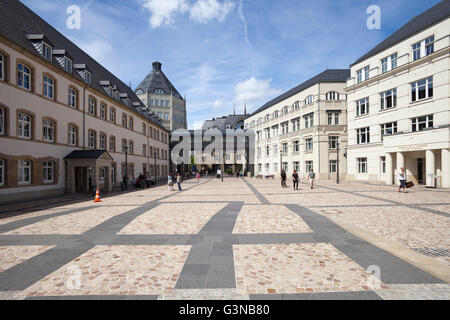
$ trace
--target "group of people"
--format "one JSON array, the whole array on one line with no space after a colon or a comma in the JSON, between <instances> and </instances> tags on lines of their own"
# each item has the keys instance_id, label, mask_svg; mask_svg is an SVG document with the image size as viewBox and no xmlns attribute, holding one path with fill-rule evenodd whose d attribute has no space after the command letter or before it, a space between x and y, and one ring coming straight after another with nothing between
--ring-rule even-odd
<instances>
[{"instance_id":1,"label":"group of people","mask_svg":"<svg viewBox=\"0 0 450 320\"><path fill-rule=\"evenodd\" d=\"M300 179L299 175L295 169L292 175L293 186L294 190L299 190L299 185ZM310 184L310 188L313 189L314 187L315 174L312 168L307 175ZM286 188L287 186L286 179L287 181L287 175L284 169L283 168L281 175L281 184L282 188Z\"/></svg>"},{"instance_id":2,"label":"group of people","mask_svg":"<svg viewBox=\"0 0 450 320\"><path fill-rule=\"evenodd\" d=\"M176 177L171 174L173 173L169 173L168 178L168 185L169 191L175 191L174 186L175 182L176 183L179 191L182 191L181 182L182 184L182 177L180 173L177 173Z\"/></svg>"}]
</instances>

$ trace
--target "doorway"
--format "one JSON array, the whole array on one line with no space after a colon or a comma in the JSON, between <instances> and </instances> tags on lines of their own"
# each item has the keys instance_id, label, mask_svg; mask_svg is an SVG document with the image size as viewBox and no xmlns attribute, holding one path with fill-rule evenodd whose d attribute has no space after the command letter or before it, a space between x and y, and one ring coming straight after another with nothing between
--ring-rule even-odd
<instances>
[{"instance_id":1,"label":"doorway","mask_svg":"<svg viewBox=\"0 0 450 320\"><path fill-rule=\"evenodd\" d=\"M76 167L75 170L75 183L76 193L86 193L88 192L87 179L87 168L85 167Z\"/></svg>"},{"instance_id":2,"label":"doorway","mask_svg":"<svg viewBox=\"0 0 450 320\"><path fill-rule=\"evenodd\" d=\"M424 168L425 170L424 162L425 162L423 158L419 158L418 160L417 158L417 166L418 180L419 184L425 184L424 177Z\"/></svg>"}]
</instances>

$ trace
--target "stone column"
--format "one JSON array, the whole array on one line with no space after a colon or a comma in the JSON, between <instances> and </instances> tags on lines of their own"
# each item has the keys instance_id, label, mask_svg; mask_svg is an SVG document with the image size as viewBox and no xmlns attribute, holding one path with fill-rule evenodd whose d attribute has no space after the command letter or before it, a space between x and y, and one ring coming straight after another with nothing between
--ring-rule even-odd
<instances>
[{"instance_id":1,"label":"stone column","mask_svg":"<svg viewBox=\"0 0 450 320\"><path fill-rule=\"evenodd\" d=\"M430 178L430 174L436 175L435 160L435 155L433 150L427 150L426 153L426 186L429 187L435 187L435 179L431 177Z\"/></svg>"},{"instance_id":2,"label":"stone column","mask_svg":"<svg viewBox=\"0 0 450 320\"><path fill-rule=\"evenodd\" d=\"M386 153L386 184L388 185L392 185L394 184L393 175L394 177L393 162L393 158L391 153Z\"/></svg>"},{"instance_id":3,"label":"stone column","mask_svg":"<svg viewBox=\"0 0 450 320\"><path fill-rule=\"evenodd\" d=\"M444 188L450 188L450 149L442 149L441 154L441 170L442 174L441 181L441 187Z\"/></svg>"},{"instance_id":4,"label":"stone column","mask_svg":"<svg viewBox=\"0 0 450 320\"><path fill-rule=\"evenodd\" d=\"M400 173L400 168L404 168L406 174L405 162L405 158L403 153L401 152L397 152L396 156L397 158L397 173ZM396 179L395 179L397 184L399 185L401 183Z\"/></svg>"}]
</instances>

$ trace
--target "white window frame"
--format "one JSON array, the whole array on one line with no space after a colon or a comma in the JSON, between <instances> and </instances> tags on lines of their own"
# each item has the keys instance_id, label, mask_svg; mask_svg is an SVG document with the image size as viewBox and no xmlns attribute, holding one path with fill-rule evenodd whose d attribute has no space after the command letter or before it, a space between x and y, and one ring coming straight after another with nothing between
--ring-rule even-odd
<instances>
[{"instance_id":1,"label":"white window frame","mask_svg":"<svg viewBox=\"0 0 450 320\"><path fill-rule=\"evenodd\" d=\"M299 153L300 151L300 142L299 140L295 140L295 142L294 140L292 144L293 146L293 153Z\"/></svg>"},{"instance_id":2,"label":"white window frame","mask_svg":"<svg viewBox=\"0 0 450 320\"><path fill-rule=\"evenodd\" d=\"M357 129L357 144L369 144L370 142L370 127L363 127L365 128L361 128ZM363 141L364 139L364 143Z\"/></svg>"},{"instance_id":3,"label":"white window frame","mask_svg":"<svg viewBox=\"0 0 450 320\"><path fill-rule=\"evenodd\" d=\"M331 91L326 94L326 100L329 101L339 101L340 99L340 94L338 92L334 91Z\"/></svg>"},{"instance_id":4,"label":"white window frame","mask_svg":"<svg viewBox=\"0 0 450 320\"><path fill-rule=\"evenodd\" d=\"M361 99L356 102L356 110L357 116L360 116L369 114L369 106L370 108L369 98L367 97L368 98Z\"/></svg>"},{"instance_id":5,"label":"white window frame","mask_svg":"<svg viewBox=\"0 0 450 320\"><path fill-rule=\"evenodd\" d=\"M104 167L100 167L99 174L99 180L101 181L105 181L106 173L106 168Z\"/></svg>"},{"instance_id":6,"label":"white window frame","mask_svg":"<svg viewBox=\"0 0 450 320\"><path fill-rule=\"evenodd\" d=\"M305 161L305 172L307 173L311 172L311 169L314 169L313 164L314 164L313 161Z\"/></svg>"},{"instance_id":7,"label":"white window frame","mask_svg":"<svg viewBox=\"0 0 450 320\"><path fill-rule=\"evenodd\" d=\"M367 174L368 172L368 162L367 158L357 158L357 166L358 174Z\"/></svg>"},{"instance_id":8,"label":"white window frame","mask_svg":"<svg viewBox=\"0 0 450 320\"><path fill-rule=\"evenodd\" d=\"M386 156L381 156L380 158L380 162L381 172L382 174L386 174L387 170L386 169Z\"/></svg>"},{"instance_id":9,"label":"white window frame","mask_svg":"<svg viewBox=\"0 0 450 320\"><path fill-rule=\"evenodd\" d=\"M397 107L397 90L395 87L394 89L388 90L384 92L380 93L380 106L381 110L385 110L392 109ZM388 105L390 102L391 106L389 107Z\"/></svg>"},{"instance_id":10,"label":"white window frame","mask_svg":"<svg viewBox=\"0 0 450 320\"><path fill-rule=\"evenodd\" d=\"M73 64L72 60L67 57L64 57L64 70L70 73L72 73L72 70Z\"/></svg>"},{"instance_id":11,"label":"white window frame","mask_svg":"<svg viewBox=\"0 0 450 320\"><path fill-rule=\"evenodd\" d=\"M273 153L273 157L278 157L279 152L278 147L278 145L276 144L272 146Z\"/></svg>"},{"instance_id":12,"label":"white window frame","mask_svg":"<svg viewBox=\"0 0 450 320\"><path fill-rule=\"evenodd\" d=\"M92 73L90 71L86 70L84 72L84 79L87 84L91 84L92 80Z\"/></svg>"},{"instance_id":13,"label":"white window frame","mask_svg":"<svg viewBox=\"0 0 450 320\"><path fill-rule=\"evenodd\" d=\"M52 78L48 76L44 75L43 80L43 93L44 97L46 97L52 100L54 100L55 94L54 96L55 90L55 80Z\"/></svg>"},{"instance_id":14,"label":"white window frame","mask_svg":"<svg viewBox=\"0 0 450 320\"><path fill-rule=\"evenodd\" d=\"M51 62L52 60L52 47L48 44L46 42L42 42L42 56L47 60Z\"/></svg>"},{"instance_id":15,"label":"white window frame","mask_svg":"<svg viewBox=\"0 0 450 320\"><path fill-rule=\"evenodd\" d=\"M19 63L17 66L18 75L17 82L18 87L22 88L26 90L31 91L31 86L32 72L31 68L26 65Z\"/></svg>"},{"instance_id":16,"label":"white window frame","mask_svg":"<svg viewBox=\"0 0 450 320\"><path fill-rule=\"evenodd\" d=\"M329 149L332 150L337 150L337 145L339 142L339 136L329 136Z\"/></svg>"},{"instance_id":17,"label":"white window frame","mask_svg":"<svg viewBox=\"0 0 450 320\"><path fill-rule=\"evenodd\" d=\"M89 98L88 102L89 106L88 105L89 110L88 111L90 115L95 116L96 116L96 100L94 98L90 97Z\"/></svg>"},{"instance_id":18,"label":"white window frame","mask_svg":"<svg viewBox=\"0 0 450 320\"><path fill-rule=\"evenodd\" d=\"M336 174L337 172L337 160L329 160L329 173L332 174Z\"/></svg>"},{"instance_id":19,"label":"white window frame","mask_svg":"<svg viewBox=\"0 0 450 320\"><path fill-rule=\"evenodd\" d=\"M432 98L434 94L433 79L433 77L431 76L411 83L411 103L412 103L430 98ZM421 98L419 98L420 88L421 88L424 87L425 93L425 97ZM430 93L430 88L431 90L431 96Z\"/></svg>"},{"instance_id":20,"label":"white window frame","mask_svg":"<svg viewBox=\"0 0 450 320\"><path fill-rule=\"evenodd\" d=\"M433 128L434 126L434 118L433 114L428 114L430 115L426 115L417 117L411 119L411 127L412 132L418 132ZM420 128L421 123L427 125L421 129Z\"/></svg>"},{"instance_id":21,"label":"white window frame","mask_svg":"<svg viewBox=\"0 0 450 320\"><path fill-rule=\"evenodd\" d=\"M0 136L4 136L6 133L6 110L2 107L0 107Z\"/></svg>"},{"instance_id":22,"label":"white window frame","mask_svg":"<svg viewBox=\"0 0 450 320\"><path fill-rule=\"evenodd\" d=\"M106 148L107 138L105 134L100 134L99 141L99 149L102 150L106 150Z\"/></svg>"},{"instance_id":23,"label":"white window frame","mask_svg":"<svg viewBox=\"0 0 450 320\"><path fill-rule=\"evenodd\" d=\"M18 137L24 139L31 139L32 131L32 118L29 114L23 113L19 113L18 116Z\"/></svg>"},{"instance_id":24,"label":"white window frame","mask_svg":"<svg viewBox=\"0 0 450 320\"><path fill-rule=\"evenodd\" d=\"M434 35L432 35L420 41L413 44L412 45L412 61L416 61L422 58L434 53L434 44L435 40ZM428 49L431 48L430 50Z\"/></svg>"},{"instance_id":25,"label":"white window frame","mask_svg":"<svg viewBox=\"0 0 450 320\"><path fill-rule=\"evenodd\" d=\"M4 81L6 77L5 76L5 60L6 60L4 55L0 53L0 80L3 81Z\"/></svg>"},{"instance_id":26,"label":"white window frame","mask_svg":"<svg viewBox=\"0 0 450 320\"><path fill-rule=\"evenodd\" d=\"M310 152L308 151L313 151L314 147L313 138L306 138L305 141L305 151Z\"/></svg>"},{"instance_id":27,"label":"white window frame","mask_svg":"<svg viewBox=\"0 0 450 320\"><path fill-rule=\"evenodd\" d=\"M92 130L88 132L88 147L92 149L95 149L96 145L96 133Z\"/></svg>"},{"instance_id":28,"label":"white window frame","mask_svg":"<svg viewBox=\"0 0 450 320\"><path fill-rule=\"evenodd\" d=\"M109 141L109 147L110 151L115 152L116 142L115 138L114 136L110 136Z\"/></svg>"},{"instance_id":29,"label":"white window frame","mask_svg":"<svg viewBox=\"0 0 450 320\"><path fill-rule=\"evenodd\" d=\"M305 125L305 129L314 127L314 113L309 114L304 116Z\"/></svg>"},{"instance_id":30,"label":"white window frame","mask_svg":"<svg viewBox=\"0 0 450 320\"><path fill-rule=\"evenodd\" d=\"M55 128L56 126L54 121L48 119L44 119L43 122L43 130L42 135L43 133L43 139L45 142L49 142L54 143L55 141Z\"/></svg>"},{"instance_id":31,"label":"white window frame","mask_svg":"<svg viewBox=\"0 0 450 320\"><path fill-rule=\"evenodd\" d=\"M282 151L283 155L288 155L288 143L282 143Z\"/></svg>"},{"instance_id":32,"label":"white window frame","mask_svg":"<svg viewBox=\"0 0 450 320\"><path fill-rule=\"evenodd\" d=\"M300 118L295 118L297 119L292 120L292 126L293 132L296 132L300 130L300 122L301 124Z\"/></svg>"},{"instance_id":33,"label":"white window frame","mask_svg":"<svg viewBox=\"0 0 450 320\"><path fill-rule=\"evenodd\" d=\"M74 108L77 108L77 91L74 89L70 87L69 86L68 93L68 105Z\"/></svg>"},{"instance_id":34,"label":"white window frame","mask_svg":"<svg viewBox=\"0 0 450 320\"><path fill-rule=\"evenodd\" d=\"M29 160L19 160L18 163L18 184L20 185L24 185L31 184L32 180L32 162Z\"/></svg>"},{"instance_id":35,"label":"white window frame","mask_svg":"<svg viewBox=\"0 0 450 320\"><path fill-rule=\"evenodd\" d=\"M77 128L73 126L69 126L68 129L69 141L68 141L70 146L76 146L77 144Z\"/></svg>"},{"instance_id":36,"label":"white window frame","mask_svg":"<svg viewBox=\"0 0 450 320\"><path fill-rule=\"evenodd\" d=\"M54 181L54 166L55 166L54 162L50 161L45 161L43 164L43 182L46 184L55 182Z\"/></svg>"},{"instance_id":37,"label":"white window frame","mask_svg":"<svg viewBox=\"0 0 450 320\"><path fill-rule=\"evenodd\" d=\"M293 172L294 170L298 173L300 170L300 162L296 161L294 161L293 164Z\"/></svg>"},{"instance_id":38,"label":"white window frame","mask_svg":"<svg viewBox=\"0 0 450 320\"><path fill-rule=\"evenodd\" d=\"M309 105L313 103L314 101L314 96L312 95L308 95L310 96L306 97L305 101L305 105Z\"/></svg>"},{"instance_id":39,"label":"white window frame","mask_svg":"<svg viewBox=\"0 0 450 320\"><path fill-rule=\"evenodd\" d=\"M109 116L110 118L110 122L115 123L115 108L114 110L111 106L110 108Z\"/></svg>"},{"instance_id":40,"label":"white window frame","mask_svg":"<svg viewBox=\"0 0 450 320\"><path fill-rule=\"evenodd\" d=\"M398 124L396 120L395 122L393 122L382 124L380 125L381 135L381 141L383 141L384 140L384 136L387 136L396 134L398 131Z\"/></svg>"}]
</instances>

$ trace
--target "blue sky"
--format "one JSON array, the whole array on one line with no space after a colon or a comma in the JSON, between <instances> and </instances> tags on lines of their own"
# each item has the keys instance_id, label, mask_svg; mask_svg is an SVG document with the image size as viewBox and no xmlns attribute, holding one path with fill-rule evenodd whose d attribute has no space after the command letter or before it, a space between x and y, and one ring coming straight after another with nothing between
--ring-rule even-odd
<instances>
[{"instance_id":1,"label":"blue sky","mask_svg":"<svg viewBox=\"0 0 450 320\"><path fill-rule=\"evenodd\" d=\"M328 68L346 68L357 59L416 15L437 4L440 0L306 0L129 0L125 1L107 0L21 0L29 7L126 83L135 88L151 70L153 60L161 61L165 73L181 94L187 96L188 123L190 129L198 128L206 119L233 113L234 108L241 114L246 98L248 112L253 111L269 100ZM69 5L78 5L81 9L81 30L69 30L66 26L67 15L66 10ZM378 5L381 9L381 30L369 30L366 26L368 15L365 10L371 5Z\"/></svg>"}]
</instances>

